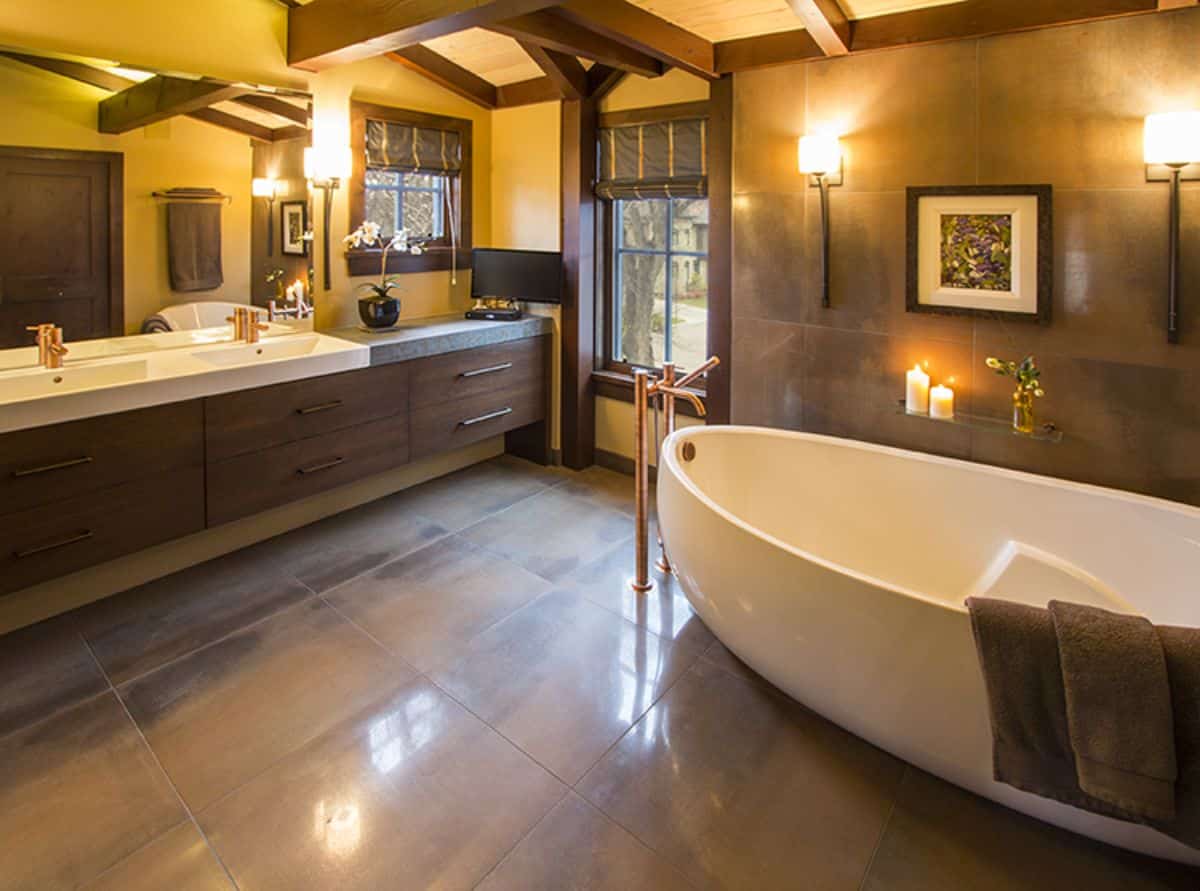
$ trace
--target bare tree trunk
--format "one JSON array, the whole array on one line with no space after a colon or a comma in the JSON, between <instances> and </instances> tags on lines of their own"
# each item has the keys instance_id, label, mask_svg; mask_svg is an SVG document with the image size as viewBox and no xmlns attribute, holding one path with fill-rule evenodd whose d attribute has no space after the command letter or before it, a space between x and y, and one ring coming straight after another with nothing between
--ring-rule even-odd
<instances>
[{"instance_id":1,"label":"bare tree trunk","mask_svg":"<svg viewBox=\"0 0 1200 891\"><path fill-rule=\"evenodd\" d=\"M655 298L665 287L665 256L626 254L623 261L622 278L623 299L621 306L621 344L625 359L633 364L656 366L662 363L664 357L654 355L652 329ZM667 242L667 216L657 201L628 201L623 204L624 228L624 247L665 249Z\"/></svg>"}]
</instances>

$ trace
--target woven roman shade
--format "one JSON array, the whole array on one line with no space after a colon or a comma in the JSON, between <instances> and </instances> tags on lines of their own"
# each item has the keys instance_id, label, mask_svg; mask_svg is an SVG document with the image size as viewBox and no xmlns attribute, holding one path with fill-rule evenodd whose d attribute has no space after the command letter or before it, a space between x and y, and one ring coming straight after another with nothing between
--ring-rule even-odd
<instances>
[{"instance_id":1,"label":"woven roman shade","mask_svg":"<svg viewBox=\"0 0 1200 891\"><path fill-rule=\"evenodd\" d=\"M369 119L366 123L366 142L367 166L374 168L383 168L410 173L429 173L456 175L462 171L462 152L460 134L453 131L421 127L407 124Z\"/></svg>"},{"instance_id":2,"label":"woven roman shade","mask_svg":"<svg viewBox=\"0 0 1200 891\"><path fill-rule=\"evenodd\" d=\"M704 118L650 123L604 129L600 131L600 171L595 194L602 199L669 198L706 197L708 192L707 161L707 122Z\"/></svg>"}]
</instances>

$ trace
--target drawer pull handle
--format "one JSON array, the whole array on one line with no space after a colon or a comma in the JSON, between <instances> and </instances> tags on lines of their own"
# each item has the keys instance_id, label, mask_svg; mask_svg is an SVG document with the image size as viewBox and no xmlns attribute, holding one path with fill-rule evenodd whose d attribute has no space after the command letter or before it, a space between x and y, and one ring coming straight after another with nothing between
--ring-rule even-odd
<instances>
[{"instance_id":1,"label":"drawer pull handle","mask_svg":"<svg viewBox=\"0 0 1200 891\"><path fill-rule=\"evenodd\" d=\"M338 457L328 461L307 467L299 468L297 473L301 475L309 475L334 468L344 463L346 459L342 457Z\"/></svg>"},{"instance_id":2,"label":"drawer pull handle","mask_svg":"<svg viewBox=\"0 0 1200 891\"><path fill-rule=\"evenodd\" d=\"M460 421L459 427L468 427L506 416L513 413L511 406L470 419Z\"/></svg>"},{"instance_id":3,"label":"drawer pull handle","mask_svg":"<svg viewBox=\"0 0 1200 891\"><path fill-rule=\"evenodd\" d=\"M511 369L513 365L512 361L502 364L460 373L460 378L471 378L499 372Z\"/></svg>"},{"instance_id":4,"label":"drawer pull handle","mask_svg":"<svg viewBox=\"0 0 1200 891\"><path fill-rule=\"evenodd\" d=\"M93 463L94 457L86 456L56 463L23 470L15 471L11 474L15 478L22 478Z\"/></svg>"},{"instance_id":5,"label":"drawer pull handle","mask_svg":"<svg viewBox=\"0 0 1200 891\"><path fill-rule=\"evenodd\" d=\"M344 403L340 399L309 407L297 409L297 414L303 416L315 414L341 407Z\"/></svg>"},{"instance_id":6,"label":"drawer pull handle","mask_svg":"<svg viewBox=\"0 0 1200 891\"><path fill-rule=\"evenodd\" d=\"M14 552L14 558L23 559L85 541L94 537L94 533L89 529L58 541Z\"/></svg>"}]
</instances>

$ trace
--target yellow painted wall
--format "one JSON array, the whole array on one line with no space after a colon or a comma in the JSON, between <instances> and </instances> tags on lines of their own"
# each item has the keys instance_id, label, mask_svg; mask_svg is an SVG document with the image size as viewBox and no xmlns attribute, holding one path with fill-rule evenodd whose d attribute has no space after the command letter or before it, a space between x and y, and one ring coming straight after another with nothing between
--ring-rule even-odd
<instances>
[{"instance_id":1,"label":"yellow painted wall","mask_svg":"<svg viewBox=\"0 0 1200 891\"><path fill-rule=\"evenodd\" d=\"M127 332L136 333L145 317L166 304L196 300L228 300L248 303L250 286L251 148L248 137L183 117L117 136L97 132L97 104L108 92L18 63L0 58L0 142L10 145L124 153L125 159L125 324ZM151 192L180 186L211 186L234 197L233 203L223 210L222 247L224 286L216 290L183 294L170 291L167 263L165 205L151 197Z\"/></svg>"},{"instance_id":2,"label":"yellow painted wall","mask_svg":"<svg viewBox=\"0 0 1200 891\"><path fill-rule=\"evenodd\" d=\"M561 249L561 103L554 102L495 111L492 117L492 237L489 247L553 251ZM553 363L551 428L552 448L560 449L561 381L561 361ZM554 319L554 357L561 356L561 309L555 306L530 304L526 309L530 312Z\"/></svg>"},{"instance_id":3,"label":"yellow painted wall","mask_svg":"<svg viewBox=\"0 0 1200 891\"><path fill-rule=\"evenodd\" d=\"M382 57L314 74L293 70L286 63L286 7L273 0L41 0L0 3L0 45L103 58L114 62L308 90L314 94L315 139L348 140L350 98L472 119L475 125L474 202L474 240L485 245L491 238L491 113ZM329 295L317 290L317 328L352 324L356 318L354 287L362 282L347 277L340 239L360 221L349 221L346 189L335 194L331 229L333 288ZM406 275L403 283L404 317L411 318L466 310L469 275L460 274L454 287L449 272ZM322 196L317 195L314 210L319 254ZM165 125L173 130L203 126L176 118ZM127 237L127 257L131 257L141 241ZM122 138L150 140L152 128ZM318 255L316 265L320 285L322 259ZM234 203L246 210L249 201ZM197 146L208 139L195 137Z\"/></svg>"},{"instance_id":4,"label":"yellow painted wall","mask_svg":"<svg viewBox=\"0 0 1200 891\"><path fill-rule=\"evenodd\" d=\"M601 101L601 112L612 112L671 104L709 100L709 82L676 69L659 78L627 77ZM595 417L595 444L597 449L630 458L634 456L634 413L631 403L601 397L596 400ZM695 419L680 416L679 427L703 423Z\"/></svg>"}]
</instances>

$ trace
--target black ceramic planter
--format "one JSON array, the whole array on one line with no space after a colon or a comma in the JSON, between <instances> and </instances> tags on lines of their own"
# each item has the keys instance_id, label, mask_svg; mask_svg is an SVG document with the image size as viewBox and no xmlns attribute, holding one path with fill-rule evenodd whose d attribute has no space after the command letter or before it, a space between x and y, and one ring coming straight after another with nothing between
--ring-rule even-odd
<instances>
[{"instance_id":1,"label":"black ceramic planter","mask_svg":"<svg viewBox=\"0 0 1200 891\"><path fill-rule=\"evenodd\" d=\"M358 300L359 316L365 326L375 329L390 328L398 322L401 310L401 302L399 298L372 296Z\"/></svg>"}]
</instances>

